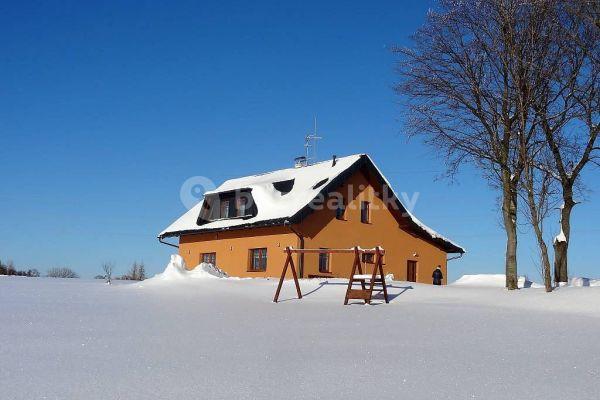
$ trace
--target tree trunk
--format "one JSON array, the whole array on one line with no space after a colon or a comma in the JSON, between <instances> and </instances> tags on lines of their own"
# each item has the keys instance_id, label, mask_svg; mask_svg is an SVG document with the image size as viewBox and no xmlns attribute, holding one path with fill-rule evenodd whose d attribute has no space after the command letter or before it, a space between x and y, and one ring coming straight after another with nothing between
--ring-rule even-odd
<instances>
[{"instance_id":1,"label":"tree trunk","mask_svg":"<svg viewBox=\"0 0 600 400\"><path fill-rule=\"evenodd\" d=\"M554 265L555 281L557 285L568 282L568 248L570 237L570 218L572 210L576 203L574 201L572 188L565 188L563 191L563 197L564 203L561 209L561 218L560 223L562 236L559 234L555 239L553 244L555 256Z\"/></svg>"},{"instance_id":2,"label":"tree trunk","mask_svg":"<svg viewBox=\"0 0 600 400\"><path fill-rule=\"evenodd\" d=\"M542 256L542 263L544 283L545 289L547 293L552 292L553 289L552 284L551 271L551 267L546 244L542 238L539 244L541 250Z\"/></svg>"},{"instance_id":3,"label":"tree trunk","mask_svg":"<svg viewBox=\"0 0 600 400\"><path fill-rule=\"evenodd\" d=\"M552 292L553 288L552 286L551 271L550 259L549 258L547 246L544 240L542 231L540 230L539 226L534 226L536 236L540 250L541 259L544 284L546 292Z\"/></svg>"},{"instance_id":4,"label":"tree trunk","mask_svg":"<svg viewBox=\"0 0 600 400\"><path fill-rule=\"evenodd\" d=\"M518 288L517 265L517 257L516 253L517 249L517 197L516 190L512 190L512 179L508 178L509 183L503 183L503 199L502 210L505 230L507 238L505 264L506 286L510 291Z\"/></svg>"},{"instance_id":5,"label":"tree trunk","mask_svg":"<svg viewBox=\"0 0 600 400\"><path fill-rule=\"evenodd\" d=\"M547 198L547 192L542 185L539 195L541 198L539 207L537 204L535 198L533 178L531 175L531 171L530 166L526 166L525 170L527 197L527 203L529 207L531 223L534 229L540 252L542 268L542 273L546 292L552 292L553 289L552 284L550 259L549 258L547 245L544 239L543 229L544 209L544 204Z\"/></svg>"}]
</instances>

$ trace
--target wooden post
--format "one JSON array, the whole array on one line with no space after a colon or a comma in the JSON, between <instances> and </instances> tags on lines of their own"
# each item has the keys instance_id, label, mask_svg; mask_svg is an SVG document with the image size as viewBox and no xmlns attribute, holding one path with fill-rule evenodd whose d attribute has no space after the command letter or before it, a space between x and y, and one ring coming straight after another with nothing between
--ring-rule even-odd
<instances>
[{"instance_id":1,"label":"wooden post","mask_svg":"<svg viewBox=\"0 0 600 400\"><path fill-rule=\"evenodd\" d=\"M300 289L296 271L295 268L292 255L292 250L289 246L284 250L287 254L286 261L283 268L276 292L274 297L273 302L277 303L287 270L288 266L291 268L292 273L299 300L302 298L301 290Z\"/></svg>"},{"instance_id":2,"label":"wooden post","mask_svg":"<svg viewBox=\"0 0 600 400\"><path fill-rule=\"evenodd\" d=\"M383 253L380 247L378 245L376 248L376 267L374 270L378 270L381 278L381 281L383 290L384 298L386 303L389 303L388 295L383 268ZM374 272L375 275L375 271Z\"/></svg>"},{"instance_id":3,"label":"wooden post","mask_svg":"<svg viewBox=\"0 0 600 400\"><path fill-rule=\"evenodd\" d=\"M360 268L360 255L358 247L354 247L354 253L355 255L353 264L350 276L344 302L344 305L348 305L349 295L351 293L353 281L357 266Z\"/></svg>"}]
</instances>

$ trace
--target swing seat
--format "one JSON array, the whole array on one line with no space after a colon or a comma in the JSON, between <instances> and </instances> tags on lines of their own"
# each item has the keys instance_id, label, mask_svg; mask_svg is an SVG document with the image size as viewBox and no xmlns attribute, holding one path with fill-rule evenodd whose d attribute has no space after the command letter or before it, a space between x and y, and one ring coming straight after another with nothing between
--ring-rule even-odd
<instances>
[{"instance_id":1,"label":"swing seat","mask_svg":"<svg viewBox=\"0 0 600 400\"><path fill-rule=\"evenodd\" d=\"M355 274L353 277L354 280L364 280L369 279L369 281L372 277L372 275L370 274ZM376 275L375 278L377 280L381 280L381 275Z\"/></svg>"},{"instance_id":2,"label":"swing seat","mask_svg":"<svg viewBox=\"0 0 600 400\"><path fill-rule=\"evenodd\" d=\"M383 268L383 250L377 246L374 253L375 257L373 271L371 274L364 274L361 266L360 255L366 253L366 249L361 251L358 247L354 248L355 256L349 280L344 304L347 305L350 299L356 299L363 300L366 304L370 304L376 286L380 287L383 292L385 303L389 302ZM361 289L354 289L352 285L359 282ZM370 250L368 254L374 254Z\"/></svg>"}]
</instances>

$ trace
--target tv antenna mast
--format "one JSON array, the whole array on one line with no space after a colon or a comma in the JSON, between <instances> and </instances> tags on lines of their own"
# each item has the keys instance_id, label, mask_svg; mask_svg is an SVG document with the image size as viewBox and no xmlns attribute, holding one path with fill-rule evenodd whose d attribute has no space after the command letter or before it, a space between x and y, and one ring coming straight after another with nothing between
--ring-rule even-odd
<instances>
[{"instance_id":1,"label":"tv antenna mast","mask_svg":"<svg viewBox=\"0 0 600 400\"><path fill-rule=\"evenodd\" d=\"M317 140L322 139L322 137L318 136L317 131L317 119L315 115L314 120L314 128L313 132L306 135L304 144L305 150L306 164L309 165L317 161Z\"/></svg>"}]
</instances>

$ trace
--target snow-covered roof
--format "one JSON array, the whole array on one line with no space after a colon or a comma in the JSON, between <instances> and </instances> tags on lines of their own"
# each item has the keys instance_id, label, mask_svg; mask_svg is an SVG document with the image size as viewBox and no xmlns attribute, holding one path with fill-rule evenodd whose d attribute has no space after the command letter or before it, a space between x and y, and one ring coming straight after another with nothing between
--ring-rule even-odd
<instances>
[{"instance_id":1,"label":"snow-covered roof","mask_svg":"<svg viewBox=\"0 0 600 400\"><path fill-rule=\"evenodd\" d=\"M240 190L250 190L257 209L256 214L249 218L226 218L209 221L199 225L198 220L205 200L201 201L159 234L159 238L199 232L260 226L280 225L287 221L293 223L310 208L310 203L321 193L325 193L338 187L346 177L348 173L365 164L376 172L384 184L388 186L393 195L394 190L367 154L357 154L335 159L335 164L332 159L298 168L289 168L261 174L228 180L213 191L206 192L205 196ZM395 195L394 196L401 210L406 212L410 225L417 231L437 243L449 252L464 252L463 248L428 227L411 214ZM293 180L294 182L291 191L283 193L275 188L274 183Z\"/></svg>"}]
</instances>

